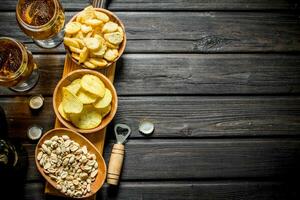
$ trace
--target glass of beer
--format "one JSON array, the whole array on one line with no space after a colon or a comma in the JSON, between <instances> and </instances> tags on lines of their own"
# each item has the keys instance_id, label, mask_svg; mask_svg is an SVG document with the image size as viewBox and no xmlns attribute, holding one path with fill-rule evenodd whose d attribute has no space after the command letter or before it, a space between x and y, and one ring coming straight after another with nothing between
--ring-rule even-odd
<instances>
[{"instance_id":1,"label":"glass of beer","mask_svg":"<svg viewBox=\"0 0 300 200\"><path fill-rule=\"evenodd\" d=\"M60 0L18 0L16 8L16 15L17 21L20 27L25 34L32 38L35 43L39 46L43 48L53 48L59 45L63 41L64 31L65 18L64 11L59 1Z\"/></svg>"},{"instance_id":2,"label":"glass of beer","mask_svg":"<svg viewBox=\"0 0 300 200\"><path fill-rule=\"evenodd\" d=\"M23 92L33 88L36 84L39 78L39 74L37 66L34 62L31 52L27 50L25 46L20 42L12 38L6 37L0 37L0 86L8 87L13 90L19 92Z\"/></svg>"}]
</instances>

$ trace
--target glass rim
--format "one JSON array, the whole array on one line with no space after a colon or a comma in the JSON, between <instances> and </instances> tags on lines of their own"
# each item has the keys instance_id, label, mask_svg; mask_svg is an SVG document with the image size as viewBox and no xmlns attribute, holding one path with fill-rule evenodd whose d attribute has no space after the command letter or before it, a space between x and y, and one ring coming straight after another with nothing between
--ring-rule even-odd
<instances>
[{"instance_id":1,"label":"glass rim","mask_svg":"<svg viewBox=\"0 0 300 200\"><path fill-rule=\"evenodd\" d=\"M12 74L14 75L10 77L2 76L0 74L1 79L6 80L14 80L18 78L25 70L25 65L23 64L28 64L27 51L26 49L20 42L13 38L9 37L0 37L0 41L3 40L8 40L12 42L17 45L21 52L22 56L22 60L20 65L17 71Z\"/></svg>"},{"instance_id":2,"label":"glass rim","mask_svg":"<svg viewBox=\"0 0 300 200\"><path fill-rule=\"evenodd\" d=\"M54 24L54 23L58 16L58 12L59 4L58 0L51 0L54 4L54 13L51 19L46 23L42 25L36 26L30 25L25 22L20 15L21 14L17 11L22 9L18 9L20 6L20 1L22 0L18 0L16 7L16 13L17 19L21 24L27 28L28 28L32 31L36 31L36 30L40 31L40 29L42 29L50 25Z\"/></svg>"}]
</instances>

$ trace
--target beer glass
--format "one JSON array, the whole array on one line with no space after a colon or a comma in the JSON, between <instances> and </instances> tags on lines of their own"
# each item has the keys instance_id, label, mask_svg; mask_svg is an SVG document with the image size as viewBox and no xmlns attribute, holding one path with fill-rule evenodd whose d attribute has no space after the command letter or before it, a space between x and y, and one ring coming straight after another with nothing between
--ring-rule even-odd
<instances>
[{"instance_id":1,"label":"beer glass","mask_svg":"<svg viewBox=\"0 0 300 200\"><path fill-rule=\"evenodd\" d=\"M64 28L65 18L64 11L59 1L60 0L18 0L16 8L16 15L17 21L20 27L25 34L33 39L34 42L39 46L43 48L53 48L59 45L63 41L64 33Z\"/></svg>"},{"instance_id":2,"label":"beer glass","mask_svg":"<svg viewBox=\"0 0 300 200\"><path fill-rule=\"evenodd\" d=\"M0 85L3 86L8 87L13 90L19 92L23 92L33 88L36 84L39 78L39 74L37 66L34 62L31 52L27 50L25 46L20 42L12 38L6 37L0 37Z\"/></svg>"}]
</instances>

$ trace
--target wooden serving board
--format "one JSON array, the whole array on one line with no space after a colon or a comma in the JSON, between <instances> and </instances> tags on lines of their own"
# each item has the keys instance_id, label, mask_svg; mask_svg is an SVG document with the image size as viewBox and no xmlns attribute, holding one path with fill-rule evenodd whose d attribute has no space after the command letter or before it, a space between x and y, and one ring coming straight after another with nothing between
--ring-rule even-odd
<instances>
[{"instance_id":1,"label":"wooden serving board","mask_svg":"<svg viewBox=\"0 0 300 200\"><path fill-rule=\"evenodd\" d=\"M104 128L98 132L86 134L81 134L84 136L92 142L97 148L101 154L103 153L104 143L105 142L106 128ZM68 55L66 55L63 73L63 77L64 77L69 73L75 70L80 69L82 68L72 61ZM113 63L112 65L105 69L98 71L107 76L112 83L114 80L116 65L116 63ZM49 183L46 182L45 189L45 193L48 194L58 196L63 196L63 194L56 189L52 187ZM65 127L57 120L56 118L55 124L55 128ZM96 199L96 194L91 197L85 199Z\"/></svg>"}]
</instances>

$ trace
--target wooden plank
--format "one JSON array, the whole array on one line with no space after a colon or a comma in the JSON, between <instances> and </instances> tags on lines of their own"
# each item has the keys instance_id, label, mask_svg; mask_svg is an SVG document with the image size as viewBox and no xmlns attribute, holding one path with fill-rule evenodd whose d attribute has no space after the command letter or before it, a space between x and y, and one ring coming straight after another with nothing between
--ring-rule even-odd
<instances>
[{"instance_id":1,"label":"wooden plank","mask_svg":"<svg viewBox=\"0 0 300 200\"><path fill-rule=\"evenodd\" d=\"M89 5L90 5L91 0L71 0L73 1L67 0L60 0L64 9L68 11L69 10L80 10ZM15 11L18 0L1 0L0 9L0 11Z\"/></svg>"},{"instance_id":2,"label":"wooden plank","mask_svg":"<svg viewBox=\"0 0 300 200\"><path fill-rule=\"evenodd\" d=\"M223 0L200 0L202 1L196 0L166 0L162 1L150 0L112 0L109 5L109 9L114 10L130 11L143 10L160 10L158 11L167 10L189 10L193 11L204 10L260 10L297 9L299 5L296 0L292 1L284 0L272 0L274 1L266 0L233 0L229 1Z\"/></svg>"},{"instance_id":3,"label":"wooden plank","mask_svg":"<svg viewBox=\"0 0 300 200\"><path fill-rule=\"evenodd\" d=\"M291 1L285 0L236 0L232 1L220 0L216 0L212 1L206 0L198 1L200 0L166 0L162 1L148 0L110 0L108 9L115 11L134 11L141 10L139 11L150 10L156 11L173 10L185 10L189 11L210 10L235 10L277 10L298 9L299 5L296 0ZM71 1L65 0L60 0L66 10L76 10L81 9L89 4L90 4L91 0L75 0ZM11 11L15 10L15 6L18 0L2 0L0 7L0 11Z\"/></svg>"},{"instance_id":4,"label":"wooden plank","mask_svg":"<svg viewBox=\"0 0 300 200\"><path fill-rule=\"evenodd\" d=\"M138 126L141 121L145 119L153 121L155 125L155 132L151 137L158 138L181 138L188 137L192 138L199 137L228 137L237 136L241 137L256 136L299 136L300 123L299 119L300 111L300 97L198 97L119 97L119 102L118 111L113 122L121 122L126 123L131 126L133 132L131 138L144 138L138 131ZM46 98L44 108L39 112L35 113L31 112L27 102L28 99L21 97L14 98L0 98L0 104L4 109L7 115L9 124L9 134L12 138L25 139L27 138L26 134L27 128L33 124L37 124L43 127L45 132L54 126L54 115L52 107L52 98Z\"/></svg>"},{"instance_id":5,"label":"wooden plank","mask_svg":"<svg viewBox=\"0 0 300 200\"><path fill-rule=\"evenodd\" d=\"M98 192L99 199L140 200L142 196L145 199L154 200L158 199L163 200L183 200L181 199L190 200L208 200L215 199L213 200L236 199L253 200L262 199L266 200L283 199L289 200L290 199L297 199L300 194L293 183L277 181L263 181L259 182L253 181L217 181L213 182L199 181L189 181L185 182L121 182L119 187L117 193L106 185ZM35 182L33 183L26 183L24 192L25 200L44 200L45 198L41 193L43 185L41 182ZM62 198L51 198L51 196L47 196L47 200L53 199L58 200Z\"/></svg>"},{"instance_id":6,"label":"wooden plank","mask_svg":"<svg viewBox=\"0 0 300 200\"><path fill-rule=\"evenodd\" d=\"M121 58L117 67L118 73L115 85L119 95L178 95L187 94L191 95L204 94L294 94L300 92L300 55L264 54L204 54L179 54L125 54ZM65 55L35 55L34 57L41 72L40 80L37 86L32 90L21 95L41 94L46 95L52 95L55 87L61 77ZM7 89L1 88L0 95L15 95L16 93Z\"/></svg>"},{"instance_id":7,"label":"wooden plank","mask_svg":"<svg viewBox=\"0 0 300 200\"><path fill-rule=\"evenodd\" d=\"M300 155L300 138L275 138L253 139L249 138L247 139L183 139L174 139L170 140L166 139L147 139L137 140L131 139L126 144L126 155L123 166L121 181L130 180L188 180L217 179L256 178L299 179ZM26 145L29 157L29 167L27 177L27 181L42 180L35 167L34 160L34 145ZM105 146L104 156L107 163L111 152L112 144Z\"/></svg>"},{"instance_id":8,"label":"wooden plank","mask_svg":"<svg viewBox=\"0 0 300 200\"><path fill-rule=\"evenodd\" d=\"M126 95L148 95L159 94L163 95L178 94L188 94L192 95L199 94L259 94L300 93L300 59L299 55L266 55L234 54L207 54L203 55L198 54L194 55L188 54L173 55L167 54L162 55L158 54L143 55L139 54L125 54L120 62L119 68L119 74L116 81L116 87L119 93Z\"/></svg>"},{"instance_id":9,"label":"wooden plank","mask_svg":"<svg viewBox=\"0 0 300 200\"><path fill-rule=\"evenodd\" d=\"M203 52L292 52L300 50L300 22L297 14L293 13L251 12L176 12L176 16L173 12L115 12L125 24L128 41L126 49L126 52L172 52L177 53L192 52L190 53ZM0 26L5 28L0 29L0 36L10 36L14 32L14 37L26 42L31 42L30 38L25 36L17 26L14 13L10 12L2 12L0 15L1 21ZM66 15L68 19L76 13L67 11ZM40 48L35 47L34 52L40 51ZM144 26L150 24L152 26Z\"/></svg>"},{"instance_id":10,"label":"wooden plank","mask_svg":"<svg viewBox=\"0 0 300 200\"><path fill-rule=\"evenodd\" d=\"M85 136L91 142L92 142L101 154L103 153L104 144L105 140L106 132L106 128L103 129L92 134L91 133ZM72 61L70 57L66 56L65 61L63 73L63 77L67 76L70 72L80 69L80 67ZM113 84L115 74L116 64L117 63L113 63L110 67L105 69L106 70L102 70L103 74L108 77L108 78ZM45 193L48 194L59 196L63 195L62 194L58 192L56 188L52 187L49 183L46 183L45 189ZM56 121L54 128L60 128L65 127L59 122L57 118ZM92 196L84 199L89 200L96 199L96 194Z\"/></svg>"}]
</instances>

